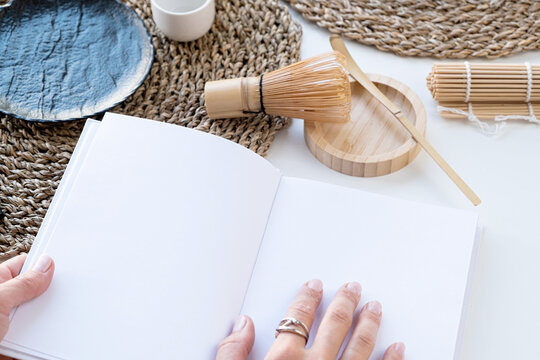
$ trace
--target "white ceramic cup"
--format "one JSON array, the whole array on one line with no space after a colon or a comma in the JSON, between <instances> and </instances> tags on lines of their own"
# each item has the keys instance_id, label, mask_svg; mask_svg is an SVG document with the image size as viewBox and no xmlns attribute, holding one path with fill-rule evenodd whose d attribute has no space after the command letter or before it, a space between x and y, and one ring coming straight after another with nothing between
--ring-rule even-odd
<instances>
[{"instance_id":1,"label":"white ceramic cup","mask_svg":"<svg viewBox=\"0 0 540 360\"><path fill-rule=\"evenodd\" d=\"M208 32L213 23L215 15L215 0L151 0L151 7L154 21L159 29L170 39L183 42L198 39Z\"/></svg>"}]
</instances>

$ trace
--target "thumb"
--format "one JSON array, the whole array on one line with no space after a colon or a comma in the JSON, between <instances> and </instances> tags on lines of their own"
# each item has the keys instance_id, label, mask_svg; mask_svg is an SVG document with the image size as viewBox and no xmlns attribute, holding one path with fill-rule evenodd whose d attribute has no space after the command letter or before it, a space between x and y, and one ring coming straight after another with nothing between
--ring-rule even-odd
<instances>
[{"instance_id":1,"label":"thumb","mask_svg":"<svg viewBox=\"0 0 540 360\"><path fill-rule=\"evenodd\" d=\"M8 315L13 308L40 295L47 290L51 282L54 271L54 263L51 257L47 255L42 255L29 271L12 279L0 284L0 314Z\"/></svg>"},{"instance_id":2,"label":"thumb","mask_svg":"<svg viewBox=\"0 0 540 360\"><path fill-rule=\"evenodd\" d=\"M216 360L246 360L252 348L254 342L255 334L253 322L248 316L242 315L236 320L231 334L227 337L219 344L216 357Z\"/></svg>"}]
</instances>

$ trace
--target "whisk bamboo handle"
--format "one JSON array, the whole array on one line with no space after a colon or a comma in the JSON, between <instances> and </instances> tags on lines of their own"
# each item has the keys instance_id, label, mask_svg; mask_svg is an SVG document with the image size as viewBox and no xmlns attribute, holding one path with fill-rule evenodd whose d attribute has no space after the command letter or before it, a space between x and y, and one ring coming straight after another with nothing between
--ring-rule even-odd
<instances>
[{"instance_id":1,"label":"whisk bamboo handle","mask_svg":"<svg viewBox=\"0 0 540 360\"><path fill-rule=\"evenodd\" d=\"M245 77L241 78L207 82L205 85L205 99L207 114L212 119L234 118L241 117L251 117L262 111L261 105L260 86L260 77Z\"/></svg>"}]
</instances>

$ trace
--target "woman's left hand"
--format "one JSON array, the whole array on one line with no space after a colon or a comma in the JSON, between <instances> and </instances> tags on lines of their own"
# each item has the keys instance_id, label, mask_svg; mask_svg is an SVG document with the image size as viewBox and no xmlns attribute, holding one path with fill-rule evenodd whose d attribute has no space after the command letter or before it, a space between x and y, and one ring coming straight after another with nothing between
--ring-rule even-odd
<instances>
[{"instance_id":1,"label":"woman's left hand","mask_svg":"<svg viewBox=\"0 0 540 360\"><path fill-rule=\"evenodd\" d=\"M2 340L8 331L11 311L15 307L40 295L47 290L51 282L54 271L54 261L47 255L42 255L30 270L20 275L19 274L26 259L26 254L15 257L6 261L0 265L0 340Z\"/></svg>"}]
</instances>

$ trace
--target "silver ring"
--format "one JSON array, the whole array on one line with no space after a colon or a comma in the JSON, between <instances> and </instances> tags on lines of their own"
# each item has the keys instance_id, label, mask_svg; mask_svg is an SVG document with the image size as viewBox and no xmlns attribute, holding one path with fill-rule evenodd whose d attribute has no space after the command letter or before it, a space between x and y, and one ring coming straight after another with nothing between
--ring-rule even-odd
<instances>
[{"instance_id":1,"label":"silver ring","mask_svg":"<svg viewBox=\"0 0 540 360\"><path fill-rule=\"evenodd\" d=\"M281 332L286 332L295 334L301 336L305 339L306 345L309 339L309 331L306 325L301 321L297 319L290 317L284 317L280 322L278 326L275 331L275 335L276 339Z\"/></svg>"}]
</instances>

